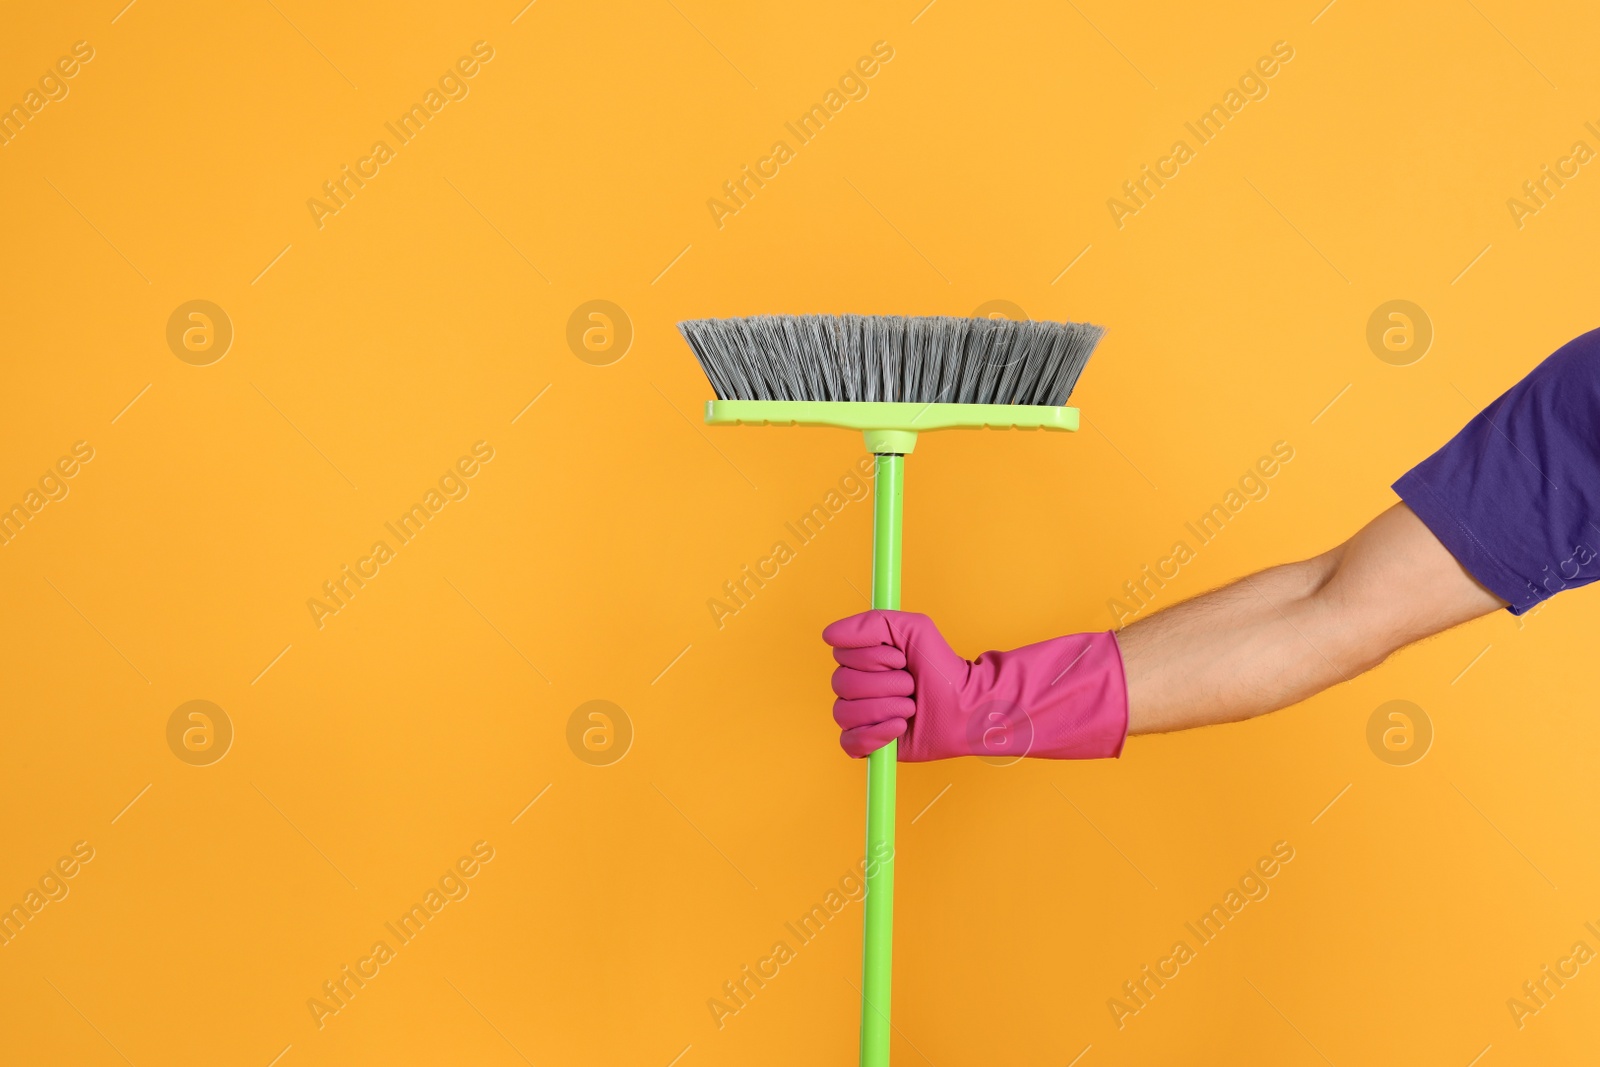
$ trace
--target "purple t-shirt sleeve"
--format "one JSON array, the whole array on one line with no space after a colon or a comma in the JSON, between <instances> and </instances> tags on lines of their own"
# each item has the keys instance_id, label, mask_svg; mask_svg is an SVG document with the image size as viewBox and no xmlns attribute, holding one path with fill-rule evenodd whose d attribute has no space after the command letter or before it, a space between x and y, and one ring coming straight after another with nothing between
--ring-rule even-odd
<instances>
[{"instance_id":1,"label":"purple t-shirt sleeve","mask_svg":"<svg viewBox=\"0 0 1600 1067\"><path fill-rule=\"evenodd\" d=\"M1394 483L1394 489L1464 567L1519 615L1561 590L1587 584L1600 578L1600 329L1568 342L1466 425L1453 439Z\"/></svg>"}]
</instances>

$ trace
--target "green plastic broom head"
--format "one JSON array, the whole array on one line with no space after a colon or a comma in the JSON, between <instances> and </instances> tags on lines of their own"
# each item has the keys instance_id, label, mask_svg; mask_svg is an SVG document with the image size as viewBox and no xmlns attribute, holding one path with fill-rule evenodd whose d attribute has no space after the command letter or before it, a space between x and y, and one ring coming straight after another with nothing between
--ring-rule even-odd
<instances>
[{"instance_id":1,"label":"green plastic broom head","mask_svg":"<svg viewBox=\"0 0 1600 1067\"><path fill-rule=\"evenodd\" d=\"M1077 409L1064 406L1105 328L1088 324L946 317L785 315L684 321L678 325L720 398L707 403L706 423L833 426L863 431L869 451L901 455L913 451L918 432L937 429L994 427L1075 431L1079 423Z\"/></svg>"}]
</instances>

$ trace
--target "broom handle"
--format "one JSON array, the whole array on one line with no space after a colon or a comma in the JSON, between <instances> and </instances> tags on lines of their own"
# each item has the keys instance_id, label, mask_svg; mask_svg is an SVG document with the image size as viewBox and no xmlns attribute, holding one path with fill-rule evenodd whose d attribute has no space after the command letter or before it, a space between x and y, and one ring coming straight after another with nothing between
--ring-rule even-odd
<instances>
[{"instance_id":1,"label":"broom handle","mask_svg":"<svg viewBox=\"0 0 1600 1067\"><path fill-rule=\"evenodd\" d=\"M860 1045L860 1067L888 1067L890 1060L893 908L897 742L893 741L868 756L867 854ZM900 608L903 454L877 454L875 458L874 544L872 576L872 608L893 609Z\"/></svg>"}]
</instances>

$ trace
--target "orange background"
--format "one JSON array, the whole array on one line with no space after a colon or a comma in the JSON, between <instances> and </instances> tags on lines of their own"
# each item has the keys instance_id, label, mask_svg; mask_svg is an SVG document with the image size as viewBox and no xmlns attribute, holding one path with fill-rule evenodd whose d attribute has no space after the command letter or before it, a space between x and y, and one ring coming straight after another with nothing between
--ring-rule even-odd
<instances>
[{"instance_id":1,"label":"orange background","mask_svg":"<svg viewBox=\"0 0 1600 1067\"><path fill-rule=\"evenodd\" d=\"M863 450L851 433L700 427L708 386L674 329L687 316L832 311L968 314L990 300L1110 328L1075 397L1087 420L1080 434L929 434L908 462L905 606L932 613L967 655L1111 623L1107 603L1280 439L1296 456L1157 599L1158 606L1339 541L1394 499L1386 486L1548 352L1591 326L1600 180L1585 169L1519 229L1505 203L1600 120L1596 14L1579 4L1231 5L830 4L785 9L684 0L325 7L292 0L227 5L112 2L14 12L0 46L0 102L18 101L81 39L95 54L0 152L6 231L0 504L18 503L79 440L95 454L0 552L5 723L0 903L20 902L79 840L94 854L0 953L4 1060L88 1064L594 1063L691 1066L854 1062L861 908L850 903L720 1030L707 1007L862 855L863 769L836 748L821 626L864 605L871 507L853 502L720 629L706 604L846 474ZM1592 594L1447 634L1304 706L1249 724L1131 742L1119 763L907 766L901 774L896 1063L1562 1064L1592 1049L1600 983L1586 968L1519 1030L1505 1003L1600 921ZM1258 901L1119 1030L1106 1005L1280 840L1295 851ZM1253 100L1120 230L1106 205L1279 40L1295 52ZM306 606L480 440L494 458L321 629ZM894 57L720 229L706 203L882 40ZM307 205L480 40L494 57L320 229ZM494 858L335 1015L306 1006L482 840ZM1392 298L1417 302L1436 331L1424 359L1395 367L1367 347L1367 317ZM1420 763L1386 765L1365 740L1373 709L1399 698L1424 708L1436 736ZM218 304L235 331L224 358L196 367L168 348L168 317L195 298ZM222 708L235 734L221 761L191 766L167 742L173 710L194 699ZM568 743L569 717L591 699L615 703L635 735L621 761L591 766ZM599 298L624 309L632 346L580 358L566 339L573 310Z\"/></svg>"}]
</instances>

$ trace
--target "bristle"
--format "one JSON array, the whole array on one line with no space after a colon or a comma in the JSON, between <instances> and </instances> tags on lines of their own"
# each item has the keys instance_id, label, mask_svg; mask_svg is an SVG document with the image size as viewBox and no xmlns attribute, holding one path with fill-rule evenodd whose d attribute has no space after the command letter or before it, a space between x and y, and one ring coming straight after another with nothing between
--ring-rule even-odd
<instances>
[{"instance_id":1,"label":"bristle","mask_svg":"<svg viewBox=\"0 0 1600 1067\"><path fill-rule=\"evenodd\" d=\"M684 321L678 325L720 399L825 400L1008 404L1058 406L1065 404L1105 328L1090 324L945 317L784 315Z\"/></svg>"}]
</instances>

